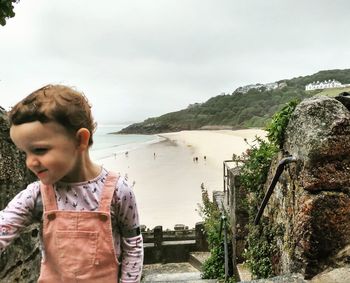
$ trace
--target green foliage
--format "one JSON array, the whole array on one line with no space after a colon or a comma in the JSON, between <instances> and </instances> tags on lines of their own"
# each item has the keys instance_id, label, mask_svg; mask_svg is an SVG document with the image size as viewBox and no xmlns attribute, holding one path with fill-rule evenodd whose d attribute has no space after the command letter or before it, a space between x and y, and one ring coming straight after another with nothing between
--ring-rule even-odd
<instances>
[{"instance_id":1,"label":"green foliage","mask_svg":"<svg viewBox=\"0 0 350 283\"><path fill-rule=\"evenodd\" d=\"M225 274L224 265L224 251L223 247L219 246L213 246L210 250L211 255L210 256L203 264L202 269L203 270L201 276L204 279L212 279L223 278Z\"/></svg>"},{"instance_id":2,"label":"green foliage","mask_svg":"<svg viewBox=\"0 0 350 283\"><path fill-rule=\"evenodd\" d=\"M283 144L284 138L284 132L289 121L290 117L298 103L298 100L292 100L273 116L267 128L268 134L268 141L257 137L255 141L246 152L239 156L233 156L233 160L241 164L240 177L240 181L242 188L248 192L246 199L240 200L241 204L246 207L249 217L247 248L244 254L246 261L254 276L258 278L265 278L274 275L273 268L273 263L279 260L279 256L276 242L277 236L283 235L283 229L279 226L275 226L263 217L259 225L254 225L254 220L265 194L264 189L264 184L266 183L272 159L276 156L279 147ZM208 241L211 249L211 256L204 264L203 278L221 278L224 274L224 259L222 237L219 236L219 225L220 213L216 205L210 201L207 191L202 187L202 194L203 206L199 207L204 218Z\"/></svg>"},{"instance_id":3,"label":"green foliage","mask_svg":"<svg viewBox=\"0 0 350 283\"><path fill-rule=\"evenodd\" d=\"M249 197L241 203L246 203L249 216L249 229L246 252L244 254L246 261L254 276L258 278L266 278L273 274L272 269L271 259L275 250L274 237L274 230L266 223L255 226L253 222L264 195L263 185L265 184L272 159L276 154L278 150L274 144L264 140L257 138L255 144L243 154L239 157L234 157L235 160L242 163L240 176L241 184L249 193Z\"/></svg>"},{"instance_id":4,"label":"green foliage","mask_svg":"<svg viewBox=\"0 0 350 283\"><path fill-rule=\"evenodd\" d=\"M267 128L268 134L268 141L257 138L255 143L244 153L240 157L234 156L235 161L242 163L240 176L241 184L249 193L247 198L241 202L246 204L246 209L249 215L249 219L247 245L244 255L246 262L251 270L253 275L258 278L266 278L274 275L273 268L273 262L276 262L279 258L276 242L276 238L283 233L283 229L270 223L266 218L262 218L259 225L254 225L254 220L265 194L264 188L272 160L284 142L284 133L289 121L290 117L298 103L298 100L292 100L273 116Z\"/></svg>"},{"instance_id":5,"label":"green foliage","mask_svg":"<svg viewBox=\"0 0 350 283\"><path fill-rule=\"evenodd\" d=\"M347 87L343 88L335 88L319 90L315 91L316 92L315 96L323 96L334 97L338 95L343 92L350 92L350 87Z\"/></svg>"},{"instance_id":6,"label":"green foliage","mask_svg":"<svg viewBox=\"0 0 350 283\"><path fill-rule=\"evenodd\" d=\"M279 111L273 115L271 122L269 124L266 129L268 132L268 137L269 141L273 143L280 148L282 148L284 143L285 131L288 124L290 118L296 107L299 103L301 101L297 100L292 100L285 106Z\"/></svg>"},{"instance_id":7,"label":"green foliage","mask_svg":"<svg viewBox=\"0 0 350 283\"><path fill-rule=\"evenodd\" d=\"M199 211L204 221L204 226L210 250L210 257L203 263L202 270L202 278L207 279L217 279L224 278L225 274L224 265L224 245L223 232L220 236L220 221L221 215L220 211L218 207L214 202L210 200L207 190L202 185L202 205L199 205ZM229 226L227 229L230 230ZM227 220L227 225L229 222Z\"/></svg>"},{"instance_id":8,"label":"green foliage","mask_svg":"<svg viewBox=\"0 0 350 283\"><path fill-rule=\"evenodd\" d=\"M268 234L261 233L261 226L249 225L248 245L248 249L246 250L244 255L247 260L246 261L251 270L253 274L259 278L269 278L272 274L272 266L270 258L271 250L271 245L269 245L269 239L267 238Z\"/></svg>"},{"instance_id":9,"label":"green foliage","mask_svg":"<svg viewBox=\"0 0 350 283\"><path fill-rule=\"evenodd\" d=\"M205 189L203 185L201 189L202 191L202 202L203 204L199 206L199 211L201 215L204 220L204 225L208 243L210 248L214 246L220 245L223 237L219 237L220 221L221 216L220 211L218 207L214 202L210 200L209 195L207 189Z\"/></svg>"},{"instance_id":10,"label":"green foliage","mask_svg":"<svg viewBox=\"0 0 350 283\"><path fill-rule=\"evenodd\" d=\"M279 260L280 256L277 249L276 242L276 237L281 235L283 232L283 228L280 226L275 226L271 225L266 218L261 218L261 224L257 226L252 224L249 225L249 233L247 241L248 243L248 247L245 251L244 256L249 267L255 277L260 278L266 278L270 277L274 275L272 263Z\"/></svg>"},{"instance_id":11,"label":"green foliage","mask_svg":"<svg viewBox=\"0 0 350 283\"><path fill-rule=\"evenodd\" d=\"M350 74L349 69L345 69L341 70L339 69L336 69L332 70L326 70L320 71L312 75L308 76L300 77L292 79L288 81L287 80L289 86L301 88L307 84L317 81L322 81L326 80L333 79L337 80L342 83L345 84L350 82Z\"/></svg>"},{"instance_id":12,"label":"green foliage","mask_svg":"<svg viewBox=\"0 0 350 283\"><path fill-rule=\"evenodd\" d=\"M244 254L246 261L254 276L258 278L266 278L274 275L273 268L273 263L279 260L279 256L276 241L277 237L283 234L283 228L272 224L267 219L263 217L258 225L254 225L254 220L265 194L264 189L270 167L271 161L282 146L284 141L284 134L290 118L292 114L299 102L298 100L292 100L284 106L281 110L274 114L270 123L266 130L268 131L268 141L257 138L256 143L241 156L234 158L238 161L243 162L241 169L240 177L242 186L249 192L249 197L244 201L247 205L247 209L249 216L247 247Z\"/></svg>"},{"instance_id":13,"label":"green foliage","mask_svg":"<svg viewBox=\"0 0 350 283\"><path fill-rule=\"evenodd\" d=\"M266 181L272 158L275 156L278 150L274 144L264 140L260 138L256 138L255 144L249 149L239 157L235 157L235 161L244 162L241 168L240 179L242 185L247 191L251 193L251 197L248 204L249 214L251 222L252 222L258 210L258 206L259 206L264 196L263 186Z\"/></svg>"},{"instance_id":14,"label":"green foliage","mask_svg":"<svg viewBox=\"0 0 350 283\"><path fill-rule=\"evenodd\" d=\"M0 25L5 26L6 24L6 19L11 18L15 16L13 3L14 4L19 2L19 0L0 0Z\"/></svg>"}]
</instances>

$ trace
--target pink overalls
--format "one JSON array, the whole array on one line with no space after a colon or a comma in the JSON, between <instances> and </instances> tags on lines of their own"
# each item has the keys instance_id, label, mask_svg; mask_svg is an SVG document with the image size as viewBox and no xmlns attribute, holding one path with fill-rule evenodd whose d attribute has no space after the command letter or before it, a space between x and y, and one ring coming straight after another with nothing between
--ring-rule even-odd
<instances>
[{"instance_id":1,"label":"pink overalls","mask_svg":"<svg viewBox=\"0 0 350 283\"><path fill-rule=\"evenodd\" d=\"M43 222L43 242L45 253L41 266L41 272L38 282L47 283L76 283L80 282L89 283L114 283L118 282L119 263L116 257L113 243L110 207L116 184L118 177L110 172L109 172L102 191L99 207L97 211L58 211L53 187L41 184L41 194L43 202L44 211Z\"/></svg>"}]
</instances>

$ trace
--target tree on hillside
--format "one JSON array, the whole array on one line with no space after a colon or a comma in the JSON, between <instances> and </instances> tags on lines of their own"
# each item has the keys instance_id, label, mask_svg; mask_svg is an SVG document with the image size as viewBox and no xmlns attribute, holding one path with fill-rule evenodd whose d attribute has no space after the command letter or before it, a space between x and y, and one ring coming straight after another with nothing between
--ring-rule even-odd
<instances>
[{"instance_id":1,"label":"tree on hillside","mask_svg":"<svg viewBox=\"0 0 350 283\"><path fill-rule=\"evenodd\" d=\"M5 26L6 24L6 20L15 16L13 3L14 4L19 2L19 0L0 0L0 25Z\"/></svg>"}]
</instances>

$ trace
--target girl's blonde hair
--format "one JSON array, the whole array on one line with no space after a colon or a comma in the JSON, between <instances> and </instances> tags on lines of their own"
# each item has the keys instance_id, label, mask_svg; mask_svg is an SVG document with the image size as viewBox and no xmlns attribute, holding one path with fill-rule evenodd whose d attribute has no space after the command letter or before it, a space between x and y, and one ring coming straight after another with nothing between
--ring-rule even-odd
<instances>
[{"instance_id":1,"label":"girl's blonde hair","mask_svg":"<svg viewBox=\"0 0 350 283\"><path fill-rule=\"evenodd\" d=\"M84 94L64 85L47 85L35 91L19 102L10 110L8 114L10 125L18 125L30 122L39 121L42 123L52 122L56 122L60 124L74 135L81 128L87 128L90 132L89 146L93 145L93 134L96 128L96 124L92 116L91 110L91 106Z\"/></svg>"}]
</instances>

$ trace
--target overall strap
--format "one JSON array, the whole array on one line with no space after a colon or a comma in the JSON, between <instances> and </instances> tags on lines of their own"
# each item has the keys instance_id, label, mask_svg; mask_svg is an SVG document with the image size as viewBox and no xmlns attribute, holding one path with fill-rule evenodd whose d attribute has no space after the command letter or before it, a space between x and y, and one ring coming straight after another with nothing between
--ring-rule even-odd
<instances>
[{"instance_id":1,"label":"overall strap","mask_svg":"<svg viewBox=\"0 0 350 283\"><path fill-rule=\"evenodd\" d=\"M99 207L98 211L103 212L109 213L110 211L110 207L111 203L115 190L117 182L119 178L119 176L118 175L114 173L109 171L102 191Z\"/></svg>"},{"instance_id":2,"label":"overall strap","mask_svg":"<svg viewBox=\"0 0 350 283\"><path fill-rule=\"evenodd\" d=\"M51 185L46 185L40 182L40 189L42 200L44 212L55 210L57 210L57 206L56 199L53 186Z\"/></svg>"}]
</instances>

